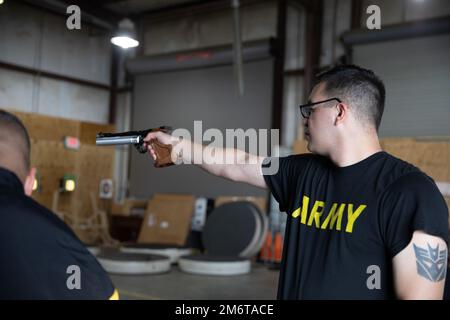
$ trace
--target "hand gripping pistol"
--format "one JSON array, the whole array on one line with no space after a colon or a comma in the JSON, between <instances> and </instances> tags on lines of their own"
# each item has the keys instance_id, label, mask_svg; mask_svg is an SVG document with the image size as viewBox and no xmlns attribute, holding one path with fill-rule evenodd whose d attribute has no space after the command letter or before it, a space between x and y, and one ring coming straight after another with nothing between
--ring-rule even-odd
<instances>
[{"instance_id":1,"label":"hand gripping pistol","mask_svg":"<svg viewBox=\"0 0 450 320\"><path fill-rule=\"evenodd\" d=\"M134 145L140 153L146 153L147 150L144 144L144 139L149 132L161 131L167 133L171 132L171 128L166 126L160 126L162 127L138 131L132 131L117 133L98 133L96 137L96 145L100 146L123 145ZM154 166L157 167L166 167L174 164L171 159L172 144L165 145L154 139L153 139L148 143L152 146L156 153L156 160Z\"/></svg>"}]
</instances>

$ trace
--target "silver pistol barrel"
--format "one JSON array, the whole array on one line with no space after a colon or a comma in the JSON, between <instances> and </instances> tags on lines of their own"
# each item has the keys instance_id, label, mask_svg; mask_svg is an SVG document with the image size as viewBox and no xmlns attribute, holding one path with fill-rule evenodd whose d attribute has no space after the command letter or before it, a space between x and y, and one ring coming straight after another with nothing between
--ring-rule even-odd
<instances>
[{"instance_id":1,"label":"silver pistol barrel","mask_svg":"<svg viewBox=\"0 0 450 320\"><path fill-rule=\"evenodd\" d=\"M115 137L97 137L96 140L96 145L116 145L135 144L139 144L141 141L142 137L140 136L119 136Z\"/></svg>"}]
</instances>

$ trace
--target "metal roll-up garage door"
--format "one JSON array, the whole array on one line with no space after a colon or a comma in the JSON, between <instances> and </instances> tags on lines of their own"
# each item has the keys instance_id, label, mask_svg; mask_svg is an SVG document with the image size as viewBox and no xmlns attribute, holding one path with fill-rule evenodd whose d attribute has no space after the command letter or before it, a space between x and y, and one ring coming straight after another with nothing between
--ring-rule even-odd
<instances>
[{"instance_id":1,"label":"metal roll-up garage door","mask_svg":"<svg viewBox=\"0 0 450 320\"><path fill-rule=\"evenodd\" d=\"M142 129L164 125L187 129L193 133L193 124L195 120L202 120L203 131L209 128L216 128L222 131L225 138L225 129L241 128L245 130L249 128L262 128L267 129L271 127L273 61L268 50L262 55L253 50L250 54L250 59L246 59L246 52L244 48L244 70L245 92L243 96L238 96L232 61L231 47L228 53L222 52L216 55L221 59L217 65L200 65L193 69L191 65L181 70L173 67L165 60L157 64L147 61L144 65L150 72L136 74L134 80L133 129ZM258 196L267 195L264 190L244 184L239 184L209 175L197 167L191 165L175 166L162 169L155 169L149 157L133 151L131 158L130 181L130 194L139 197L147 197L156 192L187 193L212 197L223 195L236 195L240 194ZM137 70L136 66L131 65L130 69Z\"/></svg>"},{"instance_id":2,"label":"metal roll-up garage door","mask_svg":"<svg viewBox=\"0 0 450 320\"><path fill-rule=\"evenodd\" d=\"M380 130L380 136L389 137L410 136L414 137L427 136L450 136L450 34L439 35L358 45L353 45L353 63L371 69L382 78L385 84L387 93L385 110Z\"/></svg>"}]
</instances>

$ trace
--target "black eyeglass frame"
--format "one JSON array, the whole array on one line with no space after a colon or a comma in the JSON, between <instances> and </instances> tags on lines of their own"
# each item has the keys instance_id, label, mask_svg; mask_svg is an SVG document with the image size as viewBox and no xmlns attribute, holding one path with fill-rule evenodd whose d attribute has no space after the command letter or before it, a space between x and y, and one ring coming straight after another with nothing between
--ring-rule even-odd
<instances>
[{"instance_id":1,"label":"black eyeglass frame","mask_svg":"<svg viewBox=\"0 0 450 320\"><path fill-rule=\"evenodd\" d=\"M303 118L307 119L310 117L311 113L308 114L306 111L303 111L307 108L310 108L310 110L314 110L310 107L312 107L316 105L331 101L335 100L339 103L342 103L342 100L338 98L334 97L334 98L327 99L322 101L315 102L311 102L299 106L301 114L303 117Z\"/></svg>"}]
</instances>

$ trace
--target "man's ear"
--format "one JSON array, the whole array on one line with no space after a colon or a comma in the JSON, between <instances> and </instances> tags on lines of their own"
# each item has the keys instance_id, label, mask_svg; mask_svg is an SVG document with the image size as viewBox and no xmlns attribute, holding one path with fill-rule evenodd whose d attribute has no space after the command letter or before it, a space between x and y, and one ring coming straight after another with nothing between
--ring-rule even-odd
<instances>
[{"instance_id":1,"label":"man's ear","mask_svg":"<svg viewBox=\"0 0 450 320\"><path fill-rule=\"evenodd\" d=\"M32 195L34 182L35 180L36 168L32 167L34 168L31 168L25 180L24 187L24 191L27 196L31 196Z\"/></svg>"},{"instance_id":2,"label":"man's ear","mask_svg":"<svg viewBox=\"0 0 450 320\"><path fill-rule=\"evenodd\" d=\"M343 122L344 118L348 115L348 106L344 103L339 103L336 105L337 111L337 118L336 116L335 124L337 124L341 122Z\"/></svg>"}]
</instances>

